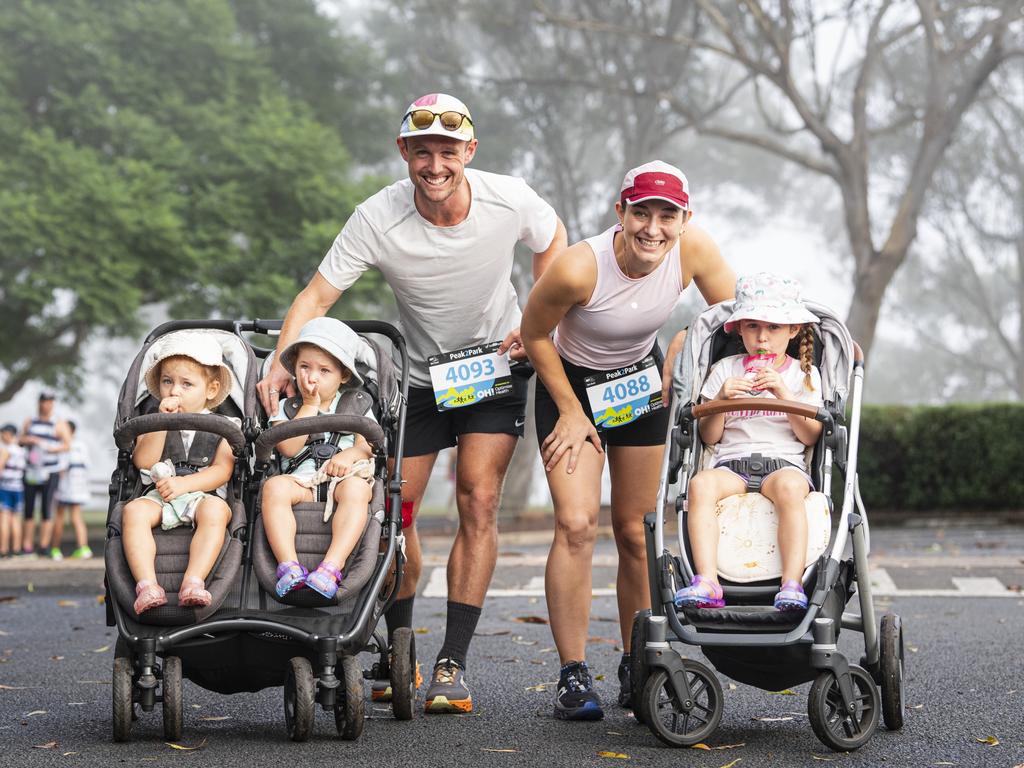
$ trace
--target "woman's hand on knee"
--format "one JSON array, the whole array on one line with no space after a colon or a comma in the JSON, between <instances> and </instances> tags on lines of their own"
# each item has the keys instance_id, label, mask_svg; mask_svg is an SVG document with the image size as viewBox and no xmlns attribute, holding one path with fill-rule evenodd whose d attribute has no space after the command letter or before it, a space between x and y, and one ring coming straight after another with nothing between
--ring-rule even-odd
<instances>
[{"instance_id":1,"label":"woman's hand on knee","mask_svg":"<svg viewBox=\"0 0 1024 768\"><path fill-rule=\"evenodd\" d=\"M575 468L584 444L589 441L599 453L604 453L600 437L593 422L580 410L566 414L561 414L552 431L544 441L541 449L546 471L552 471L557 465L568 450L569 456L565 472L572 474Z\"/></svg>"}]
</instances>

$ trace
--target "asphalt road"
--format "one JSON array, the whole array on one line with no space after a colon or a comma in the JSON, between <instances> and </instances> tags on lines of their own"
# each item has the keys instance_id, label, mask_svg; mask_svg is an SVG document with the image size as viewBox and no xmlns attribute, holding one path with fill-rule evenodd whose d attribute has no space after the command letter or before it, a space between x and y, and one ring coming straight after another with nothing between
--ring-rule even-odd
<instances>
[{"instance_id":1,"label":"asphalt road","mask_svg":"<svg viewBox=\"0 0 1024 768\"><path fill-rule=\"evenodd\" d=\"M0 736L6 765L23 765L194 764L231 766L345 763L366 765L529 766L647 765L724 767L835 765L854 766L1017 766L1024 763L1024 673L1020 651L1024 634L1024 598L1012 588L1022 577L1024 535L1019 529L1001 529L980 540L973 531L882 535L876 531L876 551L895 588L878 599L878 609L898 612L904 621L908 651L906 725L898 734L881 729L858 753L833 754L813 736L806 714L807 685L796 688L793 695L772 694L723 681L726 709L720 728L707 742L711 750L674 750L660 745L628 712L615 706L618 641L613 596L594 597L589 658L608 714L598 723L565 723L551 719L552 690L534 688L558 679L558 663L546 625L517 622L518 617L547 615L542 597L529 596L541 571L542 543L505 544L495 583L506 595L489 598L470 656L468 677L477 707L471 716L418 716L411 722L394 721L387 706L370 707L364 734L357 743L337 740L332 714L319 711L313 739L301 745L288 741L284 730L281 689L229 696L213 694L185 681L185 733L178 750L163 742L159 708L135 723L130 744L111 744L110 679L114 630L105 626L95 568L82 567L54 588L37 576L29 593L25 569L0 573ZM444 598L420 597L414 618L421 661L430 663L441 645ZM1005 588L1002 596L973 596L949 583L950 570L991 573ZM595 588L611 577L610 545L600 545ZM840 647L855 661L863 650L860 635L844 631ZM950 594L918 596L919 584L936 585ZM437 551L427 561L443 564L443 551ZM600 757L602 751L629 756L625 758Z\"/></svg>"}]
</instances>

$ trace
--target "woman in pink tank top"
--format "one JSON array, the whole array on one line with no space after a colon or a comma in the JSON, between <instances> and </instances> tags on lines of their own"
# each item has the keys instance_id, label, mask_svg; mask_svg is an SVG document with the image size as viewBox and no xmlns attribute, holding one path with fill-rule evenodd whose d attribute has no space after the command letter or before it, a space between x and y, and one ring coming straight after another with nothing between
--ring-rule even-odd
<instances>
[{"instance_id":1,"label":"woman in pink tank top","mask_svg":"<svg viewBox=\"0 0 1024 768\"><path fill-rule=\"evenodd\" d=\"M668 420L667 402L673 359L683 344L684 332L677 334L663 357L656 336L691 280L710 304L733 297L735 277L710 236L692 224L687 180L679 169L657 160L627 172L615 207L620 224L563 251L542 275L529 295L521 326L523 344L539 376L536 397L537 432L555 512L555 534L547 563L545 583L550 623L562 666L553 715L566 720L594 720L604 716L585 661L592 588L591 572L606 445L611 477L611 514L618 554L617 592L624 663L629 650L632 616L650 605L642 516L654 508ZM619 664L620 704L629 702L628 664Z\"/></svg>"}]
</instances>

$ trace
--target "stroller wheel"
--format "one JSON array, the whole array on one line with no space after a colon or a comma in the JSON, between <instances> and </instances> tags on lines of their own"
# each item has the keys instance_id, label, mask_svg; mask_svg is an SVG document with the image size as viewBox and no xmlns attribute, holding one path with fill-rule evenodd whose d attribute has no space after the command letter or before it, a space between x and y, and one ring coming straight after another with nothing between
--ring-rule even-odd
<instances>
[{"instance_id":1,"label":"stroller wheel","mask_svg":"<svg viewBox=\"0 0 1024 768\"><path fill-rule=\"evenodd\" d=\"M113 705L113 741L118 742L125 742L129 740L133 716L133 675L131 658L127 656L115 656L112 675Z\"/></svg>"},{"instance_id":2,"label":"stroller wheel","mask_svg":"<svg viewBox=\"0 0 1024 768\"><path fill-rule=\"evenodd\" d=\"M338 733L343 740L357 740L363 732L364 722L364 690L362 670L355 656L344 656L341 663L342 671L342 687L339 691L340 695L336 697L334 710L335 722Z\"/></svg>"},{"instance_id":3,"label":"stroller wheel","mask_svg":"<svg viewBox=\"0 0 1024 768\"><path fill-rule=\"evenodd\" d=\"M850 665L849 672L854 691L855 707L854 712L846 712L843 704L838 679L832 671L821 672L812 684L808 699L808 712L811 726L819 740L836 751L849 751L859 748L871 738L878 724L881 701L875 682L867 671L857 665Z\"/></svg>"},{"instance_id":4,"label":"stroller wheel","mask_svg":"<svg viewBox=\"0 0 1024 768\"><path fill-rule=\"evenodd\" d=\"M314 720L315 689L311 663L304 657L295 657L290 660L285 680L284 691L284 701L285 719L288 736L291 740L299 742L308 740L311 734Z\"/></svg>"},{"instance_id":5,"label":"stroller wheel","mask_svg":"<svg viewBox=\"0 0 1024 768\"><path fill-rule=\"evenodd\" d=\"M182 666L180 657L169 656L164 659L162 673L162 705L164 738L169 741L177 741L182 737L183 714L182 687Z\"/></svg>"},{"instance_id":6,"label":"stroller wheel","mask_svg":"<svg viewBox=\"0 0 1024 768\"><path fill-rule=\"evenodd\" d=\"M686 659L682 660L693 696L692 707L687 709L676 699L666 670L659 669L651 674L647 679L642 696L641 710L646 723L653 734L667 745L677 747L691 746L709 737L719 725L724 707L722 688L715 674L702 663Z\"/></svg>"},{"instance_id":7,"label":"stroller wheel","mask_svg":"<svg viewBox=\"0 0 1024 768\"><path fill-rule=\"evenodd\" d=\"M897 614L887 614L882 617L879 640L880 644L880 659L882 714L886 729L894 731L902 728L905 708L904 695L904 646L901 619Z\"/></svg>"},{"instance_id":8,"label":"stroller wheel","mask_svg":"<svg viewBox=\"0 0 1024 768\"><path fill-rule=\"evenodd\" d=\"M390 676L392 691L392 709L394 717L399 720L409 720L413 717L417 692L415 676L415 667L416 663L415 644L412 629L408 627L401 627L395 630L392 639L392 652L390 662Z\"/></svg>"},{"instance_id":9,"label":"stroller wheel","mask_svg":"<svg viewBox=\"0 0 1024 768\"><path fill-rule=\"evenodd\" d=\"M647 638L647 620L651 615L651 610L647 609L636 613L632 625L630 651L630 676L631 692L629 705L633 711L635 720L639 723L645 723L645 716L642 710L644 699L643 695L644 689L649 673L645 659L645 649Z\"/></svg>"}]
</instances>

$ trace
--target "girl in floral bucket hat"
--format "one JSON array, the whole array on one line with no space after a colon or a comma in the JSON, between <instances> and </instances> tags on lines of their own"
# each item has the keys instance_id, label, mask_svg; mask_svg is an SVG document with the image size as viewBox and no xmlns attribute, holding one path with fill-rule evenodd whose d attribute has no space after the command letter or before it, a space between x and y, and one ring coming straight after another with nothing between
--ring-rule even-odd
<instances>
[{"instance_id":1,"label":"girl in floral bucket hat","mask_svg":"<svg viewBox=\"0 0 1024 768\"><path fill-rule=\"evenodd\" d=\"M805 498L814 489L805 462L805 450L816 443L822 428L821 422L796 415L751 409L703 417L698 424L704 445L714 446L713 468L696 473L689 484L688 529L696 573L690 585L677 591L676 603L678 607L705 608L724 607L723 591L717 580L717 546L719 535L716 507L720 500L747 491L754 471L760 479L759 492L773 502L779 518L779 548L783 564L782 585L773 602L777 610L803 610L808 604L801 584L807 541ZM720 360L712 369L700 393L701 401L755 397L795 401L822 406L820 373L813 364L813 324L820 320L801 303L799 282L765 272L738 278L734 310L724 325L725 331L738 334L747 352ZM799 336L799 361L786 354L791 340Z\"/></svg>"}]
</instances>

